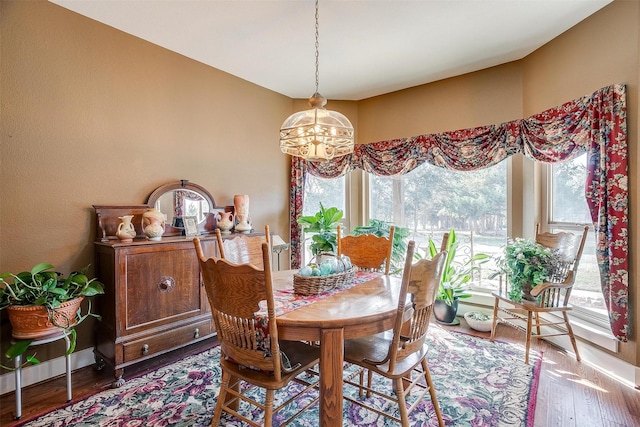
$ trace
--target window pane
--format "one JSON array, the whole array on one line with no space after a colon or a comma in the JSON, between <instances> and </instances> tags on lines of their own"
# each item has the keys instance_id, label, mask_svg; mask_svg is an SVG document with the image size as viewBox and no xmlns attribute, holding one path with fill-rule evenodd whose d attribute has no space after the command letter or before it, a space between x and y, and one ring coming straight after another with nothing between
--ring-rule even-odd
<instances>
[{"instance_id":1,"label":"window pane","mask_svg":"<svg viewBox=\"0 0 640 427\"><path fill-rule=\"evenodd\" d=\"M573 160L560 163L556 163L551 166L551 204L550 208L551 228L553 232L566 231L580 233L580 226L570 226L566 224L574 224L591 225L591 218L584 194L584 188L586 177L586 154ZM606 317L606 308L601 290L599 271L596 260L595 249L595 238L592 230L590 231L586 241L570 300L572 305L589 310L596 315Z\"/></svg>"},{"instance_id":2,"label":"window pane","mask_svg":"<svg viewBox=\"0 0 640 427\"><path fill-rule=\"evenodd\" d=\"M411 237L422 250L427 249L429 237L439 246L443 234L451 228L455 228L460 248L457 253L462 263L476 253L499 254L506 241L506 161L492 167L470 172L452 171L426 164L403 176L390 178L370 175L370 214L373 219L385 220L410 229ZM485 287L497 287L497 283L493 283L485 280L490 273L490 265L485 265L482 276L475 279L478 285Z\"/></svg>"},{"instance_id":3,"label":"window pane","mask_svg":"<svg viewBox=\"0 0 640 427\"><path fill-rule=\"evenodd\" d=\"M303 208L303 215L308 216L315 215L320 209L320 202L326 208L335 207L347 214L345 207L346 200L345 193L345 186L346 180L345 176L337 178L329 179L319 178L308 174L306 178ZM303 266L311 261L312 255L309 246L311 242L310 236L303 234L303 242L304 248L303 255Z\"/></svg>"},{"instance_id":4,"label":"window pane","mask_svg":"<svg viewBox=\"0 0 640 427\"><path fill-rule=\"evenodd\" d=\"M345 211L345 177L330 179L319 178L309 174L306 181L303 208L303 215L312 215L320 210L320 202L325 208L336 207Z\"/></svg>"},{"instance_id":5,"label":"window pane","mask_svg":"<svg viewBox=\"0 0 640 427\"><path fill-rule=\"evenodd\" d=\"M591 219L584 193L586 174L586 154L585 154L573 160L552 165L552 194L551 213L550 217L552 223L566 223L591 224Z\"/></svg>"}]
</instances>

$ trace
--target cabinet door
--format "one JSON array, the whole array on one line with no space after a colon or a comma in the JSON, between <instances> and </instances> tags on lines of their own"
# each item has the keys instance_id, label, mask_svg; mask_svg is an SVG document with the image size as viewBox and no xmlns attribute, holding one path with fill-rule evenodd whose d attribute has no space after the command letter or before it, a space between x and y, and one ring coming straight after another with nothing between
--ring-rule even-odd
<instances>
[{"instance_id":1,"label":"cabinet door","mask_svg":"<svg viewBox=\"0 0 640 427\"><path fill-rule=\"evenodd\" d=\"M151 246L132 248L125 252L123 263L126 267L124 279L125 296L120 302L126 304L124 324L124 328L127 334L180 321L203 313L202 301L204 289L201 285L198 262L191 242L186 242L182 244Z\"/></svg>"}]
</instances>

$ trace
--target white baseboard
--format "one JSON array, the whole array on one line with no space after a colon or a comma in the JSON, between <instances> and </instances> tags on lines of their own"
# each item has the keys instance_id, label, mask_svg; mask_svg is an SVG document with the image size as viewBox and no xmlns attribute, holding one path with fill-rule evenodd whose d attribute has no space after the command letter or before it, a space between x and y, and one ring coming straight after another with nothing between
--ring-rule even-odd
<instances>
[{"instance_id":1,"label":"white baseboard","mask_svg":"<svg viewBox=\"0 0 640 427\"><path fill-rule=\"evenodd\" d=\"M61 375L66 373L65 357L63 356L35 365L30 365L22 369L22 380L23 388L30 385ZM95 363L93 348L87 349L75 352L71 356L71 368L72 372L78 369L91 365ZM15 391L15 372L9 372L0 376L0 395ZM73 383L73 375L72 377L72 385Z\"/></svg>"}]
</instances>

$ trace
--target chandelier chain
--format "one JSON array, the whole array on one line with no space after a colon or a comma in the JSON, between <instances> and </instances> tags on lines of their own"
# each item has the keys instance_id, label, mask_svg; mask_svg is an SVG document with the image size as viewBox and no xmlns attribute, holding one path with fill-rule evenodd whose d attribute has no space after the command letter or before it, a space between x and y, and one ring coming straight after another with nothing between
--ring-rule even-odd
<instances>
[{"instance_id":1,"label":"chandelier chain","mask_svg":"<svg viewBox=\"0 0 640 427\"><path fill-rule=\"evenodd\" d=\"M319 0L316 0L315 3L315 93L318 94L319 84Z\"/></svg>"}]
</instances>

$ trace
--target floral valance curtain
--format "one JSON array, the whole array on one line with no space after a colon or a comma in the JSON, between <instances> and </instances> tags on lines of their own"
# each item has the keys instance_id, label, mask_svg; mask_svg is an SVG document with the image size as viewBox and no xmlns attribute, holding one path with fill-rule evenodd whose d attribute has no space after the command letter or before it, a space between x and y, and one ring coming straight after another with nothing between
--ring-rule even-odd
<instances>
[{"instance_id":1,"label":"floral valance curtain","mask_svg":"<svg viewBox=\"0 0 640 427\"><path fill-rule=\"evenodd\" d=\"M299 268L301 260L301 235L295 219L301 215L306 172L324 178L338 177L358 168L377 175L390 176L404 174L427 162L433 165L461 171L467 171L491 166L516 153L537 161L558 162L572 159L588 151L588 177L585 186L585 194L591 213L597 240L597 255L600 271L602 288L608 308L612 331L619 340L626 341L629 335L628 294L628 218L626 96L625 84L616 84L601 89L593 93L527 118L490 126L356 145L354 153L331 161L314 163L292 156L290 207L291 222L292 268Z\"/></svg>"}]
</instances>

